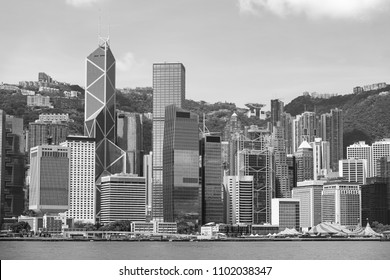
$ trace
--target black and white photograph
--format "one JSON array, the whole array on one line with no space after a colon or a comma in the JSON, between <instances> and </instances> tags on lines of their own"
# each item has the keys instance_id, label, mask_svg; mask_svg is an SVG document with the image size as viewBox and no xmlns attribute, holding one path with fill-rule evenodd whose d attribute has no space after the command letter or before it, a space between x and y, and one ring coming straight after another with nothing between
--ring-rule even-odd
<instances>
[{"instance_id":1,"label":"black and white photograph","mask_svg":"<svg viewBox=\"0 0 390 280\"><path fill-rule=\"evenodd\" d=\"M1 1L0 36L0 241L1 278L9 279L25 270L30 280L65 279L72 277L103 279L256 279L300 279L318 274L321 280L336 275L357 279L384 276L390 259L390 0L30 0Z\"/></svg>"}]
</instances>

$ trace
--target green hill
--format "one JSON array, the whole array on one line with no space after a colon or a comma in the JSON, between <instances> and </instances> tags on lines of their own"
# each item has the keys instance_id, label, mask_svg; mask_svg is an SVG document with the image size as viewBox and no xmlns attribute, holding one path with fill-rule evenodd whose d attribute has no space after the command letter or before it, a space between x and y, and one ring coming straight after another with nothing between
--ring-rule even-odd
<instances>
[{"instance_id":1,"label":"green hill","mask_svg":"<svg viewBox=\"0 0 390 280\"><path fill-rule=\"evenodd\" d=\"M390 86L383 89L365 92L358 94L351 94L332 97L328 99L320 98L313 98L309 96L299 96L285 106L285 111L293 115L301 114L306 109L308 111L315 111L319 114L330 112L331 109L336 108L342 109L344 113L344 147L345 147L357 141L365 141L369 144L375 141L386 137L390 137Z\"/></svg>"}]
</instances>

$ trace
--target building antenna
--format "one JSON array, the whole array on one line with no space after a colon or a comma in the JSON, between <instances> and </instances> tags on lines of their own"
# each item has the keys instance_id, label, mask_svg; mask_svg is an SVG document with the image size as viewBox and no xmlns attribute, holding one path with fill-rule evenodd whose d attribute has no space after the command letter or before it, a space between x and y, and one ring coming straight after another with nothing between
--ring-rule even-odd
<instances>
[{"instance_id":1,"label":"building antenna","mask_svg":"<svg viewBox=\"0 0 390 280\"><path fill-rule=\"evenodd\" d=\"M101 10L99 7L99 14L98 29L98 44L100 44L101 34Z\"/></svg>"}]
</instances>

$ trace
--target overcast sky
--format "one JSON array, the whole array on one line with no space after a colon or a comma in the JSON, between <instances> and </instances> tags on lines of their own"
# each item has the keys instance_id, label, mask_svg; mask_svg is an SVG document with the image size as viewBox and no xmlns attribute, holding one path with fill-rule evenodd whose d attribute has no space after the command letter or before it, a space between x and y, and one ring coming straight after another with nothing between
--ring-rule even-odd
<instances>
[{"instance_id":1,"label":"overcast sky","mask_svg":"<svg viewBox=\"0 0 390 280\"><path fill-rule=\"evenodd\" d=\"M385 0L182 0L13 0L2 1L0 23L1 46L0 50L0 82L17 83L22 80L37 80L38 72L45 72L57 80L85 86L85 57L97 47L99 23L101 17L101 35L107 35L109 24L111 48L117 61L116 88L152 86L152 64L156 62L182 62L186 68L186 97L197 101L202 100L209 102L229 101L241 106L248 102L269 104L271 99L278 98L287 103L305 91L311 92L349 94L354 86L382 82L390 82L390 1Z\"/></svg>"}]
</instances>

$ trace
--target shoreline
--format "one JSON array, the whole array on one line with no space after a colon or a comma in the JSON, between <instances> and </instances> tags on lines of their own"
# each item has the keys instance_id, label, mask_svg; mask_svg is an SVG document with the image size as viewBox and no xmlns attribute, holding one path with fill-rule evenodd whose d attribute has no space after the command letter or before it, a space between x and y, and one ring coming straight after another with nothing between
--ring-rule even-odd
<instances>
[{"instance_id":1,"label":"shoreline","mask_svg":"<svg viewBox=\"0 0 390 280\"><path fill-rule=\"evenodd\" d=\"M99 239L101 238L91 239L84 238L82 239L60 238L31 237L25 238L18 237L16 238L0 238L0 242L3 241L19 241L42 242L299 242L322 241L326 242L333 241L339 242L342 241L349 241L353 242L360 241L374 241L378 242L386 241L390 241L390 239L368 238L238 238L216 239L193 239L189 240L173 239L152 240L146 239Z\"/></svg>"}]
</instances>

